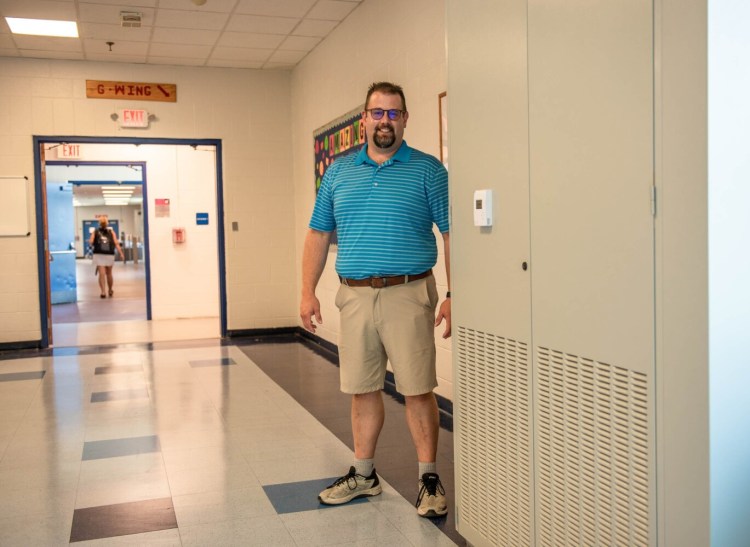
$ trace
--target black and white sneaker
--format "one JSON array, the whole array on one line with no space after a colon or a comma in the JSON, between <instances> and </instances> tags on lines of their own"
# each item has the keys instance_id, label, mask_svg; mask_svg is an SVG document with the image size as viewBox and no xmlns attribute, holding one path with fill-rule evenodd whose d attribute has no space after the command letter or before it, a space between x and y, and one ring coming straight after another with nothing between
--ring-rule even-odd
<instances>
[{"instance_id":1,"label":"black and white sneaker","mask_svg":"<svg viewBox=\"0 0 750 547\"><path fill-rule=\"evenodd\" d=\"M374 469L368 478L356 473L355 467L352 466L347 474L339 478L319 494L318 498L321 503L328 505L336 505L343 504L360 497L373 496L380 494L382 491L377 475Z\"/></svg>"},{"instance_id":2,"label":"black and white sneaker","mask_svg":"<svg viewBox=\"0 0 750 547\"><path fill-rule=\"evenodd\" d=\"M445 491L438 475L434 473L424 473L418 484L419 488L419 494L415 505L419 516L428 518L444 516L448 511L445 495Z\"/></svg>"}]
</instances>

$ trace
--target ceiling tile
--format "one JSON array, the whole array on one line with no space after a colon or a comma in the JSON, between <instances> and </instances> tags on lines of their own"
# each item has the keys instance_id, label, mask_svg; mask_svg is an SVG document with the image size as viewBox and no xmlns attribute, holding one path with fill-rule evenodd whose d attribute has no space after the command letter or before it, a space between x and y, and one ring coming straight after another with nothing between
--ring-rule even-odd
<instances>
[{"instance_id":1,"label":"ceiling tile","mask_svg":"<svg viewBox=\"0 0 750 547\"><path fill-rule=\"evenodd\" d=\"M156 42L178 44L212 45L215 44L221 34L219 30L211 30L179 29L157 27L153 29L152 41Z\"/></svg>"},{"instance_id":2,"label":"ceiling tile","mask_svg":"<svg viewBox=\"0 0 750 547\"><path fill-rule=\"evenodd\" d=\"M340 21L346 18L352 10L358 6L358 3L339 0L320 0L306 16L307 18L316 19Z\"/></svg>"},{"instance_id":3,"label":"ceiling tile","mask_svg":"<svg viewBox=\"0 0 750 547\"><path fill-rule=\"evenodd\" d=\"M107 54L95 53L86 53L86 59L91 61L108 62L137 63L145 63L147 59L147 55L120 55L108 52Z\"/></svg>"},{"instance_id":4,"label":"ceiling tile","mask_svg":"<svg viewBox=\"0 0 750 547\"><path fill-rule=\"evenodd\" d=\"M145 56L148 51L148 43L144 42L132 42L122 41L118 42L112 46L112 51L109 50L109 46L104 42L100 40L85 39L84 42L84 48L87 54L87 58L91 54L103 54L106 58L106 54L121 55L136 55Z\"/></svg>"},{"instance_id":5,"label":"ceiling tile","mask_svg":"<svg viewBox=\"0 0 750 547\"><path fill-rule=\"evenodd\" d=\"M156 25L161 27L182 28L216 30L221 30L225 25L230 16L225 13L169 10L158 9L156 19Z\"/></svg>"},{"instance_id":6,"label":"ceiling tile","mask_svg":"<svg viewBox=\"0 0 750 547\"><path fill-rule=\"evenodd\" d=\"M339 23L335 21L328 21L305 19L300 24L294 31L292 34L296 36L307 36L326 37Z\"/></svg>"},{"instance_id":7,"label":"ceiling tile","mask_svg":"<svg viewBox=\"0 0 750 547\"><path fill-rule=\"evenodd\" d=\"M149 57L155 56L164 57L187 58L200 58L205 59L211 53L211 47L204 45L183 45L164 43L151 43L149 50Z\"/></svg>"},{"instance_id":8,"label":"ceiling tile","mask_svg":"<svg viewBox=\"0 0 750 547\"><path fill-rule=\"evenodd\" d=\"M0 34L0 49L14 49L15 45L11 36L6 34Z\"/></svg>"},{"instance_id":9,"label":"ceiling tile","mask_svg":"<svg viewBox=\"0 0 750 547\"><path fill-rule=\"evenodd\" d=\"M82 51L82 46L80 40L72 38L65 38L42 36L14 35L14 40L18 48L26 50L55 51Z\"/></svg>"},{"instance_id":10,"label":"ceiling tile","mask_svg":"<svg viewBox=\"0 0 750 547\"><path fill-rule=\"evenodd\" d=\"M297 18L277 17L271 17L248 15L234 15L227 26L226 31L274 34L289 34L301 20Z\"/></svg>"},{"instance_id":11,"label":"ceiling tile","mask_svg":"<svg viewBox=\"0 0 750 547\"><path fill-rule=\"evenodd\" d=\"M96 39L100 39L106 41L141 41L145 42L150 40L151 31L151 27L131 28L124 28L118 24L84 23L79 23L79 33L81 38Z\"/></svg>"},{"instance_id":12,"label":"ceiling tile","mask_svg":"<svg viewBox=\"0 0 750 547\"><path fill-rule=\"evenodd\" d=\"M243 60L262 62L267 60L274 51L270 49L231 48L229 47L218 47L214 49L210 59Z\"/></svg>"},{"instance_id":13,"label":"ceiling tile","mask_svg":"<svg viewBox=\"0 0 750 547\"><path fill-rule=\"evenodd\" d=\"M128 11L137 11L141 8L145 7L148 8L152 8L156 7L157 3L160 3L159 0L85 0L86 2L96 4L111 5L118 6L118 8Z\"/></svg>"},{"instance_id":14,"label":"ceiling tile","mask_svg":"<svg viewBox=\"0 0 750 547\"><path fill-rule=\"evenodd\" d=\"M287 50L310 51L320 42L321 38L317 37L293 36L288 36L280 46L280 49Z\"/></svg>"},{"instance_id":15,"label":"ceiling tile","mask_svg":"<svg viewBox=\"0 0 750 547\"><path fill-rule=\"evenodd\" d=\"M150 54L147 61L149 64L166 65L189 66L205 66L205 59L201 58L177 57L151 56Z\"/></svg>"},{"instance_id":16,"label":"ceiling tile","mask_svg":"<svg viewBox=\"0 0 750 547\"><path fill-rule=\"evenodd\" d=\"M225 32L219 41L217 45L229 47L243 48L276 49L284 39L284 35L266 34L249 34L243 33Z\"/></svg>"},{"instance_id":17,"label":"ceiling tile","mask_svg":"<svg viewBox=\"0 0 750 547\"><path fill-rule=\"evenodd\" d=\"M228 59L209 59L206 63L207 66L231 68L239 68L260 69L263 65L263 61L226 60Z\"/></svg>"},{"instance_id":18,"label":"ceiling tile","mask_svg":"<svg viewBox=\"0 0 750 547\"><path fill-rule=\"evenodd\" d=\"M296 51L276 50L270 58L268 62L289 62L295 64L307 55L308 52L304 51Z\"/></svg>"},{"instance_id":19,"label":"ceiling tile","mask_svg":"<svg viewBox=\"0 0 750 547\"><path fill-rule=\"evenodd\" d=\"M272 16L293 17L303 17L310 9L315 4L316 0L240 0L235 10L236 13Z\"/></svg>"},{"instance_id":20,"label":"ceiling tile","mask_svg":"<svg viewBox=\"0 0 750 547\"><path fill-rule=\"evenodd\" d=\"M0 13L4 17L10 17L40 19L49 19L71 21L76 21L76 16L75 3L68 1L61 1L39 0L30 1L26 0L3 0L0 3Z\"/></svg>"},{"instance_id":21,"label":"ceiling tile","mask_svg":"<svg viewBox=\"0 0 750 547\"><path fill-rule=\"evenodd\" d=\"M160 9L188 10L193 11L228 13L232 11L237 0L207 0L205 4L199 7L190 0L159 0L158 4Z\"/></svg>"},{"instance_id":22,"label":"ceiling tile","mask_svg":"<svg viewBox=\"0 0 750 547\"><path fill-rule=\"evenodd\" d=\"M295 63L268 62L263 65L263 69L276 69L289 70L294 69Z\"/></svg>"},{"instance_id":23,"label":"ceiling tile","mask_svg":"<svg viewBox=\"0 0 750 547\"><path fill-rule=\"evenodd\" d=\"M134 11L142 14L142 25L145 27L153 26L155 10L143 7L135 8L125 8L118 5L114 6L88 3L81 3L79 6L79 19L81 22L102 23L116 25L121 25L121 20L120 11Z\"/></svg>"},{"instance_id":24,"label":"ceiling tile","mask_svg":"<svg viewBox=\"0 0 750 547\"><path fill-rule=\"evenodd\" d=\"M27 58L56 59L79 60L83 60L84 58L83 52L58 51L54 50L20 50L21 56Z\"/></svg>"},{"instance_id":25,"label":"ceiling tile","mask_svg":"<svg viewBox=\"0 0 750 547\"><path fill-rule=\"evenodd\" d=\"M12 14L43 19L76 19L81 39L12 36L4 19L0 17L0 57L34 56L40 58L83 58L88 60L207 66L209 56L211 66L227 66L241 68L290 68L311 51L349 14L360 4L362 0L207 0L203 6L196 6L197 0L0 0L0 16ZM121 11L134 11L142 14L142 28L121 27ZM276 49L286 52L269 59ZM114 42L111 52L106 42Z\"/></svg>"}]
</instances>

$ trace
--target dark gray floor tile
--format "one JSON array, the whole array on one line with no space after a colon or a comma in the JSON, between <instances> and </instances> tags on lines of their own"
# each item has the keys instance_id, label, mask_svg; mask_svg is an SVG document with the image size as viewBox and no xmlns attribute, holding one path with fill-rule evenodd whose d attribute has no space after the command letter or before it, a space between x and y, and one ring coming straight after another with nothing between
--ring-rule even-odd
<instances>
[{"instance_id":1,"label":"dark gray floor tile","mask_svg":"<svg viewBox=\"0 0 750 547\"><path fill-rule=\"evenodd\" d=\"M177 522L171 498L158 499L79 509L75 510L71 530L70 543L75 542L144 533L149 532L177 528Z\"/></svg>"},{"instance_id":2,"label":"dark gray floor tile","mask_svg":"<svg viewBox=\"0 0 750 547\"><path fill-rule=\"evenodd\" d=\"M119 366L104 366L95 368L95 375L125 373L142 372L143 370L142 365L123 365Z\"/></svg>"},{"instance_id":3,"label":"dark gray floor tile","mask_svg":"<svg viewBox=\"0 0 750 547\"><path fill-rule=\"evenodd\" d=\"M139 454L160 452L161 448L158 436L145 436L139 437L86 442L84 444L82 460L92 460L126 456Z\"/></svg>"},{"instance_id":4,"label":"dark gray floor tile","mask_svg":"<svg viewBox=\"0 0 750 547\"><path fill-rule=\"evenodd\" d=\"M46 371L31 371L29 372L24 372L6 373L0 374L0 382L18 381L40 379L44 377Z\"/></svg>"},{"instance_id":5,"label":"dark gray floor tile","mask_svg":"<svg viewBox=\"0 0 750 547\"><path fill-rule=\"evenodd\" d=\"M98 392L93 392L91 396L91 403L136 399L149 398L148 390L145 387L140 389L134 389Z\"/></svg>"},{"instance_id":6,"label":"dark gray floor tile","mask_svg":"<svg viewBox=\"0 0 750 547\"><path fill-rule=\"evenodd\" d=\"M318 494L335 481L337 477L331 478L263 486L264 491L278 514L290 513L336 507L322 504L318 500ZM361 498L350 501L347 505L366 502L368 498Z\"/></svg>"},{"instance_id":7,"label":"dark gray floor tile","mask_svg":"<svg viewBox=\"0 0 750 547\"><path fill-rule=\"evenodd\" d=\"M204 367L209 367L224 366L235 365L236 363L234 360L228 357L217 359L213 359L201 360L189 361L190 366L195 368Z\"/></svg>"}]
</instances>

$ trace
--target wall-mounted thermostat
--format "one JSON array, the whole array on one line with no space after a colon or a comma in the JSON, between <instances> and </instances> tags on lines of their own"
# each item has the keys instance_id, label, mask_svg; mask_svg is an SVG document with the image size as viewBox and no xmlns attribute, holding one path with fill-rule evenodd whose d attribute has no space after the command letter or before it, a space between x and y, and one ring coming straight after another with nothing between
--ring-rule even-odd
<instances>
[{"instance_id":1,"label":"wall-mounted thermostat","mask_svg":"<svg viewBox=\"0 0 750 547\"><path fill-rule=\"evenodd\" d=\"M492 211L492 190L478 190L474 192L474 226L491 226L493 222Z\"/></svg>"}]
</instances>

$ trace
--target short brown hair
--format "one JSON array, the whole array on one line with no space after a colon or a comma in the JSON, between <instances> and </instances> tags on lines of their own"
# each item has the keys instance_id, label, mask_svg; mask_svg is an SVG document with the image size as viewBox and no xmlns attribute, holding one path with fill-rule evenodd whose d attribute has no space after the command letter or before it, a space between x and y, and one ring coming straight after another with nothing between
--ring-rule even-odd
<instances>
[{"instance_id":1,"label":"short brown hair","mask_svg":"<svg viewBox=\"0 0 750 547\"><path fill-rule=\"evenodd\" d=\"M369 107L369 100L372 94L376 92L393 95L398 95L401 97L403 110L407 111L405 96L401 86L388 82L376 82L371 84L368 90L366 97L365 108Z\"/></svg>"}]
</instances>

